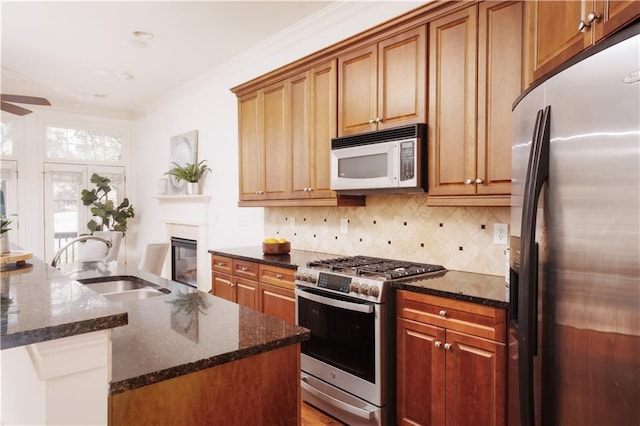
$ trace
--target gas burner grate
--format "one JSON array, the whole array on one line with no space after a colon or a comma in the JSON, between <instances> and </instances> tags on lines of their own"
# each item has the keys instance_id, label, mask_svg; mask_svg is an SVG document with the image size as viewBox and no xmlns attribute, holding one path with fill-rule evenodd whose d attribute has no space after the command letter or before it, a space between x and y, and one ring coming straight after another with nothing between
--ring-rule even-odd
<instances>
[{"instance_id":1,"label":"gas burner grate","mask_svg":"<svg viewBox=\"0 0 640 426\"><path fill-rule=\"evenodd\" d=\"M349 256L308 262L307 266L313 268L334 271L347 271L356 275L363 276L379 276L389 280L446 271L445 267L438 265L424 264L404 261L364 256Z\"/></svg>"}]
</instances>

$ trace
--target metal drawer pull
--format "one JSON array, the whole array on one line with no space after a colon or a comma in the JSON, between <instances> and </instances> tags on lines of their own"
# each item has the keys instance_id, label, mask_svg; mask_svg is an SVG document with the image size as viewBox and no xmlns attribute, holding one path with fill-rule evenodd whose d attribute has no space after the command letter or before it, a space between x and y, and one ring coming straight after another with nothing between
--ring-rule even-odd
<instances>
[{"instance_id":1,"label":"metal drawer pull","mask_svg":"<svg viewBox=\"0 0 640 426\"><path fill-rule=\"evenodd\" d=\"M438 314L442 317L445 317L447 314L448 313L444 310L440 310Z\"/></svg>"},{"instance_id":2,"label":"metal drawer pull","mask_svg":"<svg viewBox=\"0 0 640 426\"><path fill-rule=\"evenodd\" d=\"M282 274L276 274L276 279L280 280L284 277L283 276Z\"/></svg>"},{"instance_id":3,"label":"metal drawer pull","mask_svg":"<svg viewBox=\"0 0 640 426\"><path fill-rule=\"evenodd\" d=\"M437 339L434 344L436 348L440 348L442 346L442 342L441 341L437 341Z\"/></svg>"},{"instance_id":4,"label":"metal drawer pull","mask_svg":"<svg viewBox=\"0 0 640 426\"><path fill-rule=\"evenodd\" d=\"M243 266L242 268L241 266L241 271L243 272L247 272L248 268Z\"/></svg>"},{"instance_id":5,"label":"metal drawer pull","mask_svg":"<svg viewBox=\"0 0 640 426\"><path fill-rule=\"evenodd\" d=\"M452 346L450 343L445 343L444 345L444 349L447 350L451 350Z\"/></svg>"}]
</instances>

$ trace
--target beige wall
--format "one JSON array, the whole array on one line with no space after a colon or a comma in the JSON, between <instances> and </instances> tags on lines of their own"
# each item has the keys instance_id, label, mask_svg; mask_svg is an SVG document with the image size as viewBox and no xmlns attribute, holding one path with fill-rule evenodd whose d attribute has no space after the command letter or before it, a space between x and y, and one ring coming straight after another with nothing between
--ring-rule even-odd
<instances>
[{"instance_id":1,"label":"beige wall","mask_svg":"<svg viewBox=\"0 0 640 426\"><path fill-rule=\"evenodd\" d=\"M278 236L291 240L292 248L347 255L366 255L445 265L447 269L498 275L504 275L504 251L507 246L493 244L493 223L510 223L510 209L506 207L427 207L425 195L391 195L387 196L367 196L367 207L309 207L305 208L283 207L265 209L265 237ZM340 222L342 218L348 219L348 234L340 233Z\"/></svg>"}]
</instances>

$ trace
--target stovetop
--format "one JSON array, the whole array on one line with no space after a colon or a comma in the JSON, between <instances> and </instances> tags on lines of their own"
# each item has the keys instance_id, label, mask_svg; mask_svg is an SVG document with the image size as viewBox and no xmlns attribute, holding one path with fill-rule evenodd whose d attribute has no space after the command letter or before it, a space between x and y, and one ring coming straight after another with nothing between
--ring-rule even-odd
<instances>
[{"instance_id":1,"label":"stovetop","mask_svg":"<svg viewBox=\"0 0 640 426\"><path fill-rule=\"evenodd\" d=\"M357 276L379 277L379 279L390 280L399 279L414 276L447 271L444 267L440 265L425 264L405 261L364 256L349 256L308 262L307 267L319 270L332 271L343 274Z\"/></svg>"}]
</instances>

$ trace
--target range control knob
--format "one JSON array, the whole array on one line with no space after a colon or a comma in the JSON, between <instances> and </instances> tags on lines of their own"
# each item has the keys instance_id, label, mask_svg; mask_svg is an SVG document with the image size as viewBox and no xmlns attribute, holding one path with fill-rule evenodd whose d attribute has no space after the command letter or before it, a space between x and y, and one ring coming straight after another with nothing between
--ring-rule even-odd
<instances>
[{"instance_id":1,"label":"range control knob","mask_svg":"<svg viewBox=\"0 0 640 426\"><path fill-rule=\"evenodd\" d=\"M372 285L370 288L369 294L374 297L379 297L380 291L378 286Z\"/></svg>"},{"instance_id":2,"label":"range control knob","mask_svg":"<svg viewBox=\"0 0 640 426\"><path fill-rule=\"evenodd\" d=\"M362 283L361 286L360 293L364 295L369 295L370 286L367 284Z\"/></svg>"},{"instance_id":3,"label":"range control knob","mask_svg":"<svg viewBox=\"0 0 640 426\"><path fill-rule=\"evenodd\" d=\"M318 279L316 275L312 274L310 274L307 276L307 280L309 283L316 284Z\"/></svg>"},{"instance_id":4,"label":"range control knob","mask_svg":"<svg viewBox=\"0 0 640 426\"><path fill-rule=\"evenodd\" d=\"M349 287L349 291L355 293L359 293L360 289L360 284L357 282L351 282Z\"/></svg>"}]
</instances>

